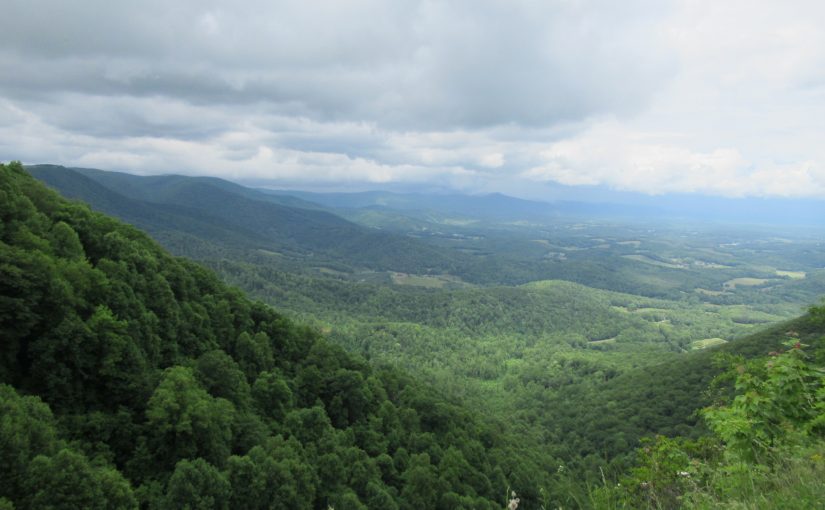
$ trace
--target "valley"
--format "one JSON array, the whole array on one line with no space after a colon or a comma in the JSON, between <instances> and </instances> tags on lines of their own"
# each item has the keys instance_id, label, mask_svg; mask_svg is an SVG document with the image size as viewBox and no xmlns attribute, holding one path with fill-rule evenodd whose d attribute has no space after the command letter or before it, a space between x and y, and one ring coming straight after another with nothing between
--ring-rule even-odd
<instances>
[{"instance_id":1,"label":"valley","mask_svg":"<svg viewBox=\"0 0 825 510\"><path fill-rule=\"evenodd\" d=\"M0 501L3 510L825 510L825 123L825 2L603 1L273 1L83 2L11 0L0 15Z\"/></svg>"},{"instance_id":2,"label":"valley","mask_svg":"<svg viewBox=\"0 0 825 510\"><path fill-rule=\"evenodd\" d=\"M397 197L393 200L332 195L309 205L307 194L290 195L239 187L223 181L180 177L144 178L96 171L33 167L32 173L65 194L145 228L173 253L194 258L215 271L226 282L271 305L373 365L401 368L451 398L480 410L492 420L587 479L602 471L617 474L626 469L641 438L654 433L700 435L704 427L692 413L707 403L700 394L714 373L709 356L676 394L658 384L647 388L647 398L630 397L661 366L683 366L700 351L722 345L738 349L738 341L802 314L825 293L825 249L820 231L784 228L781 239L771 227L721 224L659 223L642 218L624 221L579 216L567 217L504 197L467 199L468 205L452 197ZM619 409L654 413L644 402L667 399L667 410L647 421L619 419ZM599 409L596 421L586 410ZM210 229L198 227L208 217ZM601 400L611 394L611 405Z\"/></svg>"}]
</instances>

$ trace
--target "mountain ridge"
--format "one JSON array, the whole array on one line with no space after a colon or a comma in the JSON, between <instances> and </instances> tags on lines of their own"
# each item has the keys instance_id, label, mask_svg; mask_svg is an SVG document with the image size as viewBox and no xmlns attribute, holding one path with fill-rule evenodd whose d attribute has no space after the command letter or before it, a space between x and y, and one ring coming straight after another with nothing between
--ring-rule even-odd
<instances>
[{"instance_id":1,"label":"mountain ridge","mask_svg":"<svg viewBox=\"0 0 825 510\"><path fill-rule=\"evenodd\" d=\"M102 171L78 171L56 166L29 167L33 175L55 186L67 187L67 176L77 175L92 180L115 195L127 193L125 203L132 206L127 212L140 224L153 230L158 228L158 222L152 220L159 212L152 209L156 203L166 215L166 226L180 222L200 228L218 225L225 231L231 231L235 247L241 246L278 252L286 250L302 257L321 255L319 263L323 264L325 254L331 260L344 259L353 266L414 272L448 272L455 264L454 259L462 256L427 246L407 237L366 228L319 208L310 209L287 206L272 200L258 198L266 195L222 180L211 178L201 179L177 176L145 178L126 174L111 175ZM120 212L118 199L108 194L98 195L99 188L69 185L74 198L80 198L113 214ZM116 190L106 186L106 180L119 182ZM221 242L223 237L205 232L210 239ZM150 196L154 197L152 201L140 200ZM157 193L160 183L164 192ZM170 181L176 185L165 187Z\"/></svg>"}]
</instances>

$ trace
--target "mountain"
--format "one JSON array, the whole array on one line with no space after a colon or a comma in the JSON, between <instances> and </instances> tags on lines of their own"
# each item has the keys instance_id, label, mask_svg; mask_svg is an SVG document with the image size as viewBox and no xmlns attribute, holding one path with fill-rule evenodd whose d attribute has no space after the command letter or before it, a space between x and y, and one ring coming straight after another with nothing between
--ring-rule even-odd
<instances>
[{"instance_id":1,"label":"mountain","mask_svg":"<svg viewBox=\"0 0 825 510\"><path fill-rule=\"evenodd\" d=\"M374 191L355 193L318 193L298 191L275 191L263 190L272 196L291 196L335 209L360 209L367 208L392 211L402 211L420 216L430 214L499 221L534 220L547 220L558 214L555 208L550 204L543 202L524 200L497 193L480 196L449 194L397 193L379 191Z\"/></svg>"},{"instance_id":2,"label":"mountain","mask_svg":"<svg viewBox=\"0 0 825 510\"><path fill-rule=\"evenodd\" d=\"M115 215L161 237L164 232L177 232L233 250L256 250L300 260L312 259L315 265L345 265L356 269L389 270L416 273L448 273L466 257L426 245L408 237L374 230L354 224L315 205L293 199L283 200L218 179L175 176L142 177L118 173L40 165L27 168L32 175L61 191L66 196L83 200L101 211Z\"/></svg>"},{"instance_id":3,"label":"mountain","mask_svg":"<svg viewBox=\"0 0 825 510\"><path fill-rule=\"evenodd\" d=\"M416 239L410 232L365 227L324 210L324 204L306 208L281 205L281 199L218 179L176 176L143 177L120 173L46 165L27 167L31 174L68 196L85 201L95 208L118 217L146 230L175 254L213 262L217 260L242 261L292 273L342 277L361 280L388 280L391 272L430 276L444 275L474 284L518 284L536 280L567 278L580 283L624 289L621 266L635 265L629 261L617 258L609 267L596 257L573 255L563 263L549 259L523 257L524 252L545 252L534 241L491 237L492 245L466 250L455 235L432 230L424 232L435 236L435 242L425 236ZM485 199L508 202L508 198L499 196ZM644 273L646 267L633 269Z\"/></svg>"},{"instance_id":4,"label":"mountain","mask_svg":"<svg viewBox=\"0 0 825 510\"><path fill-rule=\"evenodd\" d=\"M187 194L187 189L194 185L201 185L212 188L216 188L228 193L255 200L264 201L296 208L315 210L324 210L320 205L295 197L271 195L218 178L210 177L191 177L179 175L144 176L85 168L73 168L72 170L93 180L112 190L120 190L122 194L134 199L156 203L168 203L180 198L180 194ZM63 167L52 165L35 165L26 168L32 172L37 173L47 169L55 171Z\"/></svg>"},{"instance_id":5,"label":"mountain","mask_svg":"<svg viewBox=\"0 0 825 510\"><path fill-rule=\"evenodd\" d=\"M6 508L329 508L500 508L501 486L524 493L524 508L537 508L550 458L520 448L519 442L466 409L392 369L374 369L260 303L249 300L197 264L169 255L143 232L59 196L26 174L19 162L0 166L0 330L3 340L0 370L0 505Z\"/></svg>"},{"instance_id":6,"label":"mountain","mask_svg":"<svg viewBox=\"0 0 825 510\"><path fill-rule=\"evenodd\" d=\"M825 227L825 200L772 197L718 197L689 194L668 194L652 196L640 193L617 191L599 187L557 185L549 192L545 201L519 199L498 193L474 196L455 194L394 193L381 191L350 193L323 193L287 190L261 190L273 196L290 196L323 205L327 208L349 210L355 209L399 212L421 219L433 216L501 221L544 221L557 218L604 219L646 221L676 220L690 222L733 223L751 225L775 225L798 228L807 227Z\"/></svg>"},{"instance_id":7,"label":"mountain","mask_svg":"<svg viewBox=\"0 0 825 510\"><path fill-rule=\"evenodd\" d=\"M218 180L180 177L146 178L97 171L35 168L68 194L84 195L156 229L153 234L180 252L194 251L224 278L277 306L283 306L324 333L322 340L364 355L374 367L401 366L436 388L485 410L503 449L510 448L503 473L527 480L514 466L529 466L542 481L517 482L525 508L539 501L538 487L544 489L542 503L545 507L587 506L583 486L614 481L635 461L639 441L656 433L699 438L709 433L695 412L712 402L705 390L721 369L712 361L719 351L755 357L777 349L791 329L800 341L818 346L824 330L807 317L743 337L746 333L789 316L821 291L822 275L816 271L821 254L815 237L797 241L737 231L732 240L727 230L699 235L693 230L660 231L608 224L591 228L576 222L554 225L441 229L430 239L411 239L410 251L425 245L442 253L451 245L489 253L470 259L488 261L483 273L499 279L523 270L519 286L473 286L450 275L389 273L364 283L353 280L371 273L363 271L342 278L330 268L353 268L341 252L312 250L290 238L281 241L279 255L267 254L277 244L264 232L269 248L256 249L257 230L267 227L253 216L267 214L288 201ZM326 219L332 211L377 211L403 218L409 203L391 211L371 204L362 209L341 209L327 203L294 208ZM626 291L620 294L563 281L537 281L543 272ZM334 382L318 398L330 418L334 417L339 382ZM290 375L286 384L294 397L300 384L312 389L315 375L305 375L299 382ZM436 454L426 446L431 463L440 477L444 453ZM638 295L641 288L668 289L655 299ZM172 481L150 480L164 499ZM243 390L211 395L234 403ZM361 502L370 495L339 482ZM323 257L328 272L306 272ZM203 369L194 376L207 390L211 387ZM136 289L152 290L146 282L130 277ZM450 508L463 506L450 498L437 504ZM182 365L198 367L202 353ZM466 270L465 260L454 258L457 271ZM284 258L295 262L291 267L271 263ZM221 312L201 303L210 316ZM218 345L234 360L234 350ZM710 342L723 347L699 350ZM716 395L731 392L723 383ZM356 427L356 442L366 433ZM357 446L370 454L366 440ZM484 506L463 499L466 507ZM334 499L343 508L351 500ZM724 282L743 282L740 289ZM359 232L377 233L356 225ZM204 367L216 366L212 358Z\"/></svg>"}]
</instances>

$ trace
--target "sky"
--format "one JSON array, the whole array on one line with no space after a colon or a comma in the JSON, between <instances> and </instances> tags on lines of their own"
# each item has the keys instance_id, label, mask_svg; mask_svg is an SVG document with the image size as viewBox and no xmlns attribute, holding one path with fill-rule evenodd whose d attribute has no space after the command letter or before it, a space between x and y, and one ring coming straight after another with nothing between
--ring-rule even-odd
<instances>
[{"instance_id":1,"label":"sky","mask_svg":"<svg viewBox=\"0 0 825 510\"><path fill-rule=\"evenodd\" d=\"M449 189L472 193L500 192L541 200L561 184L654 194L682 193L730 197L825 198L825 2L801 0L629 0L463 1L369 0L223 1L4 0L0 35L0 161L61 164L147 174L211 175L260 186L314 189Z\"/></svg>"}]
</instances>

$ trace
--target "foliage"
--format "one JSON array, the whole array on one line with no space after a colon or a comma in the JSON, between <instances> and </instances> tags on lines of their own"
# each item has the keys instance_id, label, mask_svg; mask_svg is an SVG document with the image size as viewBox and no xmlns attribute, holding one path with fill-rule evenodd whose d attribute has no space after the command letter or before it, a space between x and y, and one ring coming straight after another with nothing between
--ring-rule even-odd
<instances>
[{"instance_id":1,"label":"foliage","mask_svg":"<svg viewBox=\"0 0 825 510\"><path fill-rule=\"evenodd\" d=\"M594 491L594 501L609 501L616 507L643 508L719 508L723 507L772 508L812 508L822 504L825 443L825 432L819 428L823 415L825 392L825 370L810 363L800 342L792 337L785 352L773 352L770 357L734 364L736 395L727 403L705 408L703 414L715 436L697 442L660 437L641 448L635 468L615 487L606 486Z\"/></svg>"},{"instance_id":2,"label":"foliage","mask_svg":"<svg viewBox=\"0 0 825 510\"><path fill-rule=\"evenodd\" d=\"M731 404L706 408L703 413L712 430L727 446L728 451L747 461L768 462L771 450L779 444L788 444L797 440L801 441L810 429L815 428L816 420L821 420L820 413L825 402L821 398L823 384L825 380L825 371L809 364L800 342L794 339L785 343L788 350L782 353L773 352L770 361L758 360L736 366L737 374L735 388L737 394Z\"/></svg>"},{"instance_id":3,"label":"foliage","mask_svg":"<svg viewBox=\"0 0 825 510\"><path fill-rule=\"evenodd\" d=\"M178 462L169 481L164 503L164 507L169 509L204 510L228 510L231 491L230 486L225 476L217 469L202 458L197 458L191 462L185 459Z\"/></svg>"},{"instance_id":4,"label":"foliage","mask_svg":"<svg viewBox=\"0 0 825 510\"><path fill-rule=\"evenodd\" d=\"M3 340L0 375L0 504L17 508L222 508L303 508L350 507L415 508L421 502L450 505L453 500L478 508L496 508L502 486L518 487L526 503L546 481L547 455L522 456L519 439L392 368L373 368L306 328L221 283L213 273L187 260L171 257L139 230L58 197L26 174L19 162L0 166L0 328Z\"/></svg>"},{"instance_id":5,"label":"foliage","mask_svg":"<svg viewBox=\"0 0 825 510\"><path fill-rule=\"evenodd\" d=\"M41 455L34 458L30 464L26 476L26 483L29 496L22 501L22 506L35 509L44 508L82 508L103 510L112 508L125 509L137 509L137 503L129 483L119 472L110 467L99 467L92 465L83 454L67 449L62 449L56 455L49 457Z\"/></svg>"},{"instance_id":6,"label":"foliage","mask_svg":"<svg viewBox=\"0 0 825 510\"><path fill-rule=\"evenodd\" d=\"M483 470L493 489L512 484L526 507L540 500L544 505L581 506L587 500L586 484L602 484L626 469L641 438L659 433L694 440L710 432L696 412L714 399L703 391L718 372L711 351L686 352L710 339L736 340L716 349L749 357L778 349L777 334L793 328L807 338L816 333L805 320L747 335L792 315L825 289L825 259L814 238L788 242L741 230L570 221L558 217L542 224L519 225L497 222L494 213L481 222L451 223L451 216L372 209L334 212L384 227L384 232L358 227L301 200L288 201L218 180L176 176L140 177L89 170L39 167L30 170L63 192L144 228L174 253L202 260L225 280L323 332L327 341L364 356L375 367L399 366L450 395L486 411L493 436L508 445L499 459L502 475ZM441 506L483 506L465 491L490 492L455 475L460 458L434 448L428 436L415 437L417 447L406 449L402 431L409 420L393 394L364 366L337 366L323 341L303 345L298 334L285 343L280 332L224 327L235 312L233 300L174 310L174 299L141 319L105 303L93 325L84 316L68 318L60 331L115 348L106 366L138 366L136 373L118 382L123 401L136 388L144 397L127 403L128 409L145 407L167 368L178 366L193 370L199 402L207 410L231 403L231 442L220 440L223 428L195 419L195 429L213 431L207 451L244 453L268 436L296 437L304 444L328 440L329 430L354 430L355 443L377 463L383 482L353 490L337 481L346 473L330 466L319 469L317 498L340 507L398 498L404 472L399 451L430 454L432 464L466 492L444 494ZM49 387L74 401L103 377L72 380L51 376L54 369L102 375L97 356L64 360L68 346L48 341L35 352ZM96 451L105 450L94 437L104 433L123 445L146 424L108 409L104 417L75 418L70 429ZM204 325L193 335L172 334L143 342L157 352L148 362L128 350L130 343L107 342L139 323L171 325L183 313L187 323ZM69 229L77 229L73 221L55 222L50 241L63 260L84 261ZM160 461L158 444L147 440L137 460L121 445L108 454L134 471ZM542 466L551 480L545 493L536 494L537 478L524 466ZM334 465L343 454L331 450L318 454ZM306 366L296 369L293 362L308 350ZM441 417L429 415L425 422L438 425ZM81 250L87 250L83 235L77 236ZM729 282L764 282L752 287ZM470 467L477 463L461 448ZM109 369L107 377L129 373ZM555 458L565 463L560 475ZM774 267L803 270L777 272ZM397 283L427 284L421 288Z\"/></svg>"}]
</instances>

